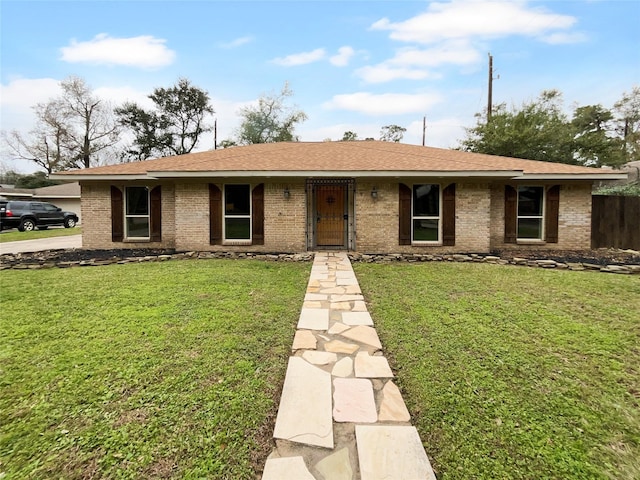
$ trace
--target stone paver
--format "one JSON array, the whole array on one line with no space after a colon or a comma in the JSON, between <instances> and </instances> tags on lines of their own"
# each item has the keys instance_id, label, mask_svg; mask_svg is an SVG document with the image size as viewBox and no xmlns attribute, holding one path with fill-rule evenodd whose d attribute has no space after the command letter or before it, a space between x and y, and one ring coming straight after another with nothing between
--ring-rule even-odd
<instances>
[{"instance_id":1,"label":"stone paver","mask_svg":"<svg viewBox=\"0 0 640 480\"><path fill-rule=\"evenodd\" d=\"M361 480L379 480L396 479L411 480L436 479L415 427L407 426L378 426L356 425L356 440L359 459Z\"/></svg>"},{"instance_id":2,"label":"stone paver","mask_svg":"<svg viewBox=\"0 0 640 480\"><path fill-rule=\"evenodd\" d=\"M355 362L355 373L356 377L375 378L390 378L394 376L385 357L379 356L372 356L365 352L360 352L356 355Z\"/></svg>"},{"instance_id":3,"label":"stone paver","mask_svg":"<svg viewBox=\"0 0 640 480\"><path fill-rule=\"evenodd\" d=\"M274 437L305 444L333 448L333 433L331 387L331 378L330 374L312 365L300 357L290 357L274 431Z\"/></svg>"},{"instance_id":4,"label":"stone paver","mask_svg":"<svg viewBox=\"0 0 640 480\"><path fill-rule=\"evenodd\" d=\"M318 252L315 256L294 339L274 429L274 451L265 464L263 480L284 479L321 480L436 479L415 427L410 426L410 416L399 390L392 380L393 374L386 359L382 354L382 346L347 255L341 252Z\"/></svg>"},{"instance_id":5,"label":"stone paver","mask_svg":"<svg viewBox=\"0 0 640 480\"><path fill-rule=\"evenodd\" d=\"M298 324L298 329L321 330L327 330L329 327L329 309L313 308L303 308L301 312Z\"/></svg>"},{"instance_id":6,"label":"stone paver","mask_svg":"<svg viewBox=\"0 0 640 480\"><path fill-rule=\"evenodd\" d=\"M309 471L306 466L302 457L272 458L268 459L266 463L262 478L264 480L280 480L292 478L303 480L315 480L315 478Z\"/></svg>"},{"instance_id":7,"label":"stone paver","mask_svg":"<svg viewBox=\"0 0 640 480\"><path fill-rule=\"evenodd\" d=\"M317 340L311 331L307 330L297 330L295 334L293 343L292 350L305 349L315 349L317 345Z\"/></svg>"},{"instance_id":8,"label":"stone paver","mask_svg":"<svg viewBox=\"0 0 640 480\"><path fill-rule=\"evenodd\" d=\"M334 386L334 392L333 397L334 401L333 414L334 420L338 422L369 423L373 423L377 421L377 416L372 384L369 380L364 379L342 378L337 378L333 380Z\"/></svg>"}]
</instances>

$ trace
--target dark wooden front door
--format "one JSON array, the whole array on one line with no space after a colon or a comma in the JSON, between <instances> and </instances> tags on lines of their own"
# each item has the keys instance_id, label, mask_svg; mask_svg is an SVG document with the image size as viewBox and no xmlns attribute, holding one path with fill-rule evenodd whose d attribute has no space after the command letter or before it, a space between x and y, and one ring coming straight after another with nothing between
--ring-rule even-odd
<instances>
[{"instance_id":1,"label":"dark wooden front door","mask_svg":"<svg viewBox=\"0 0 640 480\"><path fill-rule=\"evenodd\" d=\"M346 237L347 213L345 207L346 185L316 185L316 246L326 246L340 247L345 245Z\"/></svg>"}]
</instances>

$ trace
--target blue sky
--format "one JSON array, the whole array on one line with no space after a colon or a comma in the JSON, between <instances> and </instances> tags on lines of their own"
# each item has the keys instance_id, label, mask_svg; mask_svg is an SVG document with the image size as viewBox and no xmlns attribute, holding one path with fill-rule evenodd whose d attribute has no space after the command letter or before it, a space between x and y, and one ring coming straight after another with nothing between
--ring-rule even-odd
<instances>
[{"instance_id":1,"label":"blue sky","mask_svg":"<svg viewBox=\"0 0 640 480\"><path fill-rule=\"evenodd\" d=\"M494 57L494 103L518 104L535 98L543 89L560 89L568 112L575 105L600 104L609 107L640 80L640 0L502 1L467 0L415 1L59 1L1 0L1 44L0 129L27 132L35 124L31 106L58 95L58 82L71 75L83 77L99 96L117 105L129 99L145 105L154 87L170 87L182 76L209 93L216 113L219 140L231 137L239 124L238 109L255 101L261 94L279 91L286 80L295 94L292 101L310 117L296 130L302 141L337 140L349 129L361 137L379 137L380 127L393 123L407 128L403 142L421 144L423 115L427 118L426 144L439 147L455 147L464 134L464 128L475 125L474 114L483 110L487 104L488 52ZM13 161L3 152L1 168L28 172L35 170L29 163ZM199 149L210 149L213 137L203 139Z\"/></svg>"}]
</instances>

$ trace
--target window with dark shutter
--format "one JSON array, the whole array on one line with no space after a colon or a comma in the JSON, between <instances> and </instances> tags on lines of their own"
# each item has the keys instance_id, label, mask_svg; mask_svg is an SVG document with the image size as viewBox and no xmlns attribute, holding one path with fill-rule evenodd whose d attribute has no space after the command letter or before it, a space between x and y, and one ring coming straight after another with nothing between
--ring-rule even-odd
<instances>
[{"instance_id":1,"label":"window with dark shutter","mask_svg":"<svg viewBox=\"0 0 640 480\"><path fill-rule=\"evenodd\" d=\"M442 220L443 242L443 246L455 246L455 197L456 185L454 183L447 186L443 191Z\"/></svg>"},{"instance_id":2,"label":"window with dark shutter","mask_svg":"<svg viewBox=\"0 0 640 480\"><path fill-rule=\"evenodd\" d=\"M504 239L504 243L516 243L517 239L517 191L514 187L507 185L505 188L505 205L504 228L505 232Z\"/></svg>"},{"instance_id":3,"label":"window with dark shutter","mask_svg":"<svg viewBox=\"0 0 640 480\"><path fill-rule=\"evenodd\" d=\"M161 186L155 186L150 192L150 241L156 242L160 242L162 237L162 213L161 190Z\"/></svg>"},{"instance_id":4,"label":"window with dark shutter","mask_svg":"<svg viewBox=\"0 0 640 480\"><path fill-rule=\"evenodd\" d=\"M252 245L264 245L264 184L259 184L253 189L252 194Z\"/></svg>"},{"instance_id":5,"label":"window with dark shutter","mask_svg":"<svg viewBox=\"0 0 640 480\"><path fill-rule=\"evenodd\" d=\"M210 245L218 245L222 244L222 192L215 184L209 184L209 190L210 210L209 214L210 218Z\"/></svg>"},{"instance_id":6,"label":"window with dark shutter","mask_svg":"<svg viewBox=\"0 0 640 480\"><path fill-rule=\"evenodd\" d=\"M411 245L411 217L412 219L411 208L412 192L410 187L409 187L401 183L399 185L399 245Z\"/></svg>"},{"instance_id":7,"label":"window with dark shutter","mask_svg":"<svg viewBox=\"0 0 640 480\"><path fill-rule=\"evenodd\" d=\"M117 186L110 186L111 202L111 218L112 238L112 242L122 242L124 237L124 216L123 193Z\"/></svg>"},{"instance_id":8,"label":"window with dark shutter","mask_svg":"<svg viewBox=\"0 0 640 480\"><path fill-rule=\"evenodd\" d=\"M549 243L558 243L558 229L559 207L560 185L556 185L549 188L546 193L545 218L545 241Z\"/></svg>"}]
</instances>

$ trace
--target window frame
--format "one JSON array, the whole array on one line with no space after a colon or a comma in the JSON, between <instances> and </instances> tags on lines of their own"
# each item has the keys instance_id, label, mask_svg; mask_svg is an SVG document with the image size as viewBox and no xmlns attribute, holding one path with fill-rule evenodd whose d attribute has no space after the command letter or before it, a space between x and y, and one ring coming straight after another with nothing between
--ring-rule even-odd
<instances>
[{"instance_id":1,"label":"window frame","mask_svg":"<svg viewBox=\"0 0 640 480\"><path fill-rule=\"evenodd\" d=\"M124 241L151 241L151 190L148 186L134 185L124 187L123 204L124 234ZM129 189L135 189L133 188L145 189L147 194L147 215L133 214L128 214L128 207L127 209L129 198L128 193ZM147 218L147 223L148 235L142 237L129 235L129 228L128 219L130 218Z\"/></svg>"},{"instance_id":2,"label":"window frame","mask_svg":"<svg viewBox=\"0 0 640 480\"><path fill-rule=\"evenodd\" d=\"M546 230L546 210L547 192L545 187L540 185L518 185L516 188L516 243L538 243L545 242ZM540 189L541 193L540 203L541 207L541 215L520 215L519 211L520 203L520 189L524 188L533 188ZM540 229L539 236L534 238L530 237L520 237L519 234L520 219L539 219L540 223Z\"/></svg>"},{"instance_id":3,"label":"window frame","mask_svg":"<svg viewBox=\"0 0 640 480\"><path fill-rule=\"evenodd\" d=\"M442 184L438 183L416 183L411 185L411 209L410 213L411 217L411 245L442 245L443 241L443 234L442 230L443 224L443 191ZM438 187L438 215L434 216L414 215L414 201L415 197L414 192L414 188L422 185L434 185ZM437 240L414 240L414 220L437 220L438 224L437 233Z\"/></svg>"},{"instance_id":4,"label":"window frame","mask_svg":"<svg viewBox=\"0 0 640 480\"><path fill-rule=\"evenodd\" d=\"M222 195L222 245L252 245L253 239L253 185L249 183L229 183L227 184L223 184ZM248 186L248 198L249 214L227 214L226 208L227 202L227 186ZM227 238L227 218L246 218L249 223L249 239L233 239Z\"/></svg>"}]
</instances>

